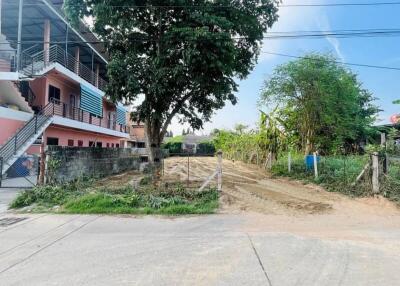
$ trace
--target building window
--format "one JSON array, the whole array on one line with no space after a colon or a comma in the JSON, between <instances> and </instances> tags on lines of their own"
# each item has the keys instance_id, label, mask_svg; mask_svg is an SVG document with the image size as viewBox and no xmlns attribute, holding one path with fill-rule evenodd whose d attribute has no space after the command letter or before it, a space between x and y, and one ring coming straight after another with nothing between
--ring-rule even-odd
<instances>
[{"instance_id":1,"label":"building window","mask_svg":"<svg viewBox=\"0 0 400 286\"><path fill-rule=\"evenodd\" d=\"M93 141L89 141L89 147L95 147L95 142Z\"/></svg>"},{"instance_id":2,"label":"building window","mask_svg":"<svg viewBox=\"0 0 400 286\"><path fill-rule=\"evenodd\" d=\"M110 143L106 143L106 147L109 148L110 147Z\"/></svg>"},{"instance_id":3,"label":"building window","mask_svg":"<svg viewBox=\"0 0 400 286\"><path fill-rule=\"evenodd\" d=\"M102 142L97 142L96 145L96 147L102 148Z\"/></svg>"},{"instance_id":4,"label":"building window","mask_svg":"<svg viewBox=\"0 0 400 286\"><path fill-rule=\"evenodd\" d=\"M146 148L146 146L145 142L137 142L137 148Z\"/></svg>"},{"instance_id":5,"label":"building window","mask_svg":"<svg viewBox=\"0 0 400 286\"><path fill-rule=\"evenodd\" d=\"M120 146L121 145L117 143L116 146L116 148L119 148Z\"/></svg>"},{"instance_id":6,"label":"building window","mask_svg":"<svg viewBox=\"0 0 400 286\"><path fill-rule=\"evenodd\" d=\"M112 142L111 147L114 148L114 143L113 144Z\"/></svg>"},{"instance_id":7,"label":"building window","mask_svg":"<svg viewBox=\"0 0 400 286\"><path fill-rule=\"evenodd\" d=\"M68 141L68 146L73 147L74 145L74 140L70 139Z\"/></svg>"},{"instance_id":8,"label":"building window","mask_svg":"<svg viewBox=\"0 0 400 286\"><path fill-rule=\"evenodd\" d=\"M51 100L54 99L56 103L60 101L60 89L55 87L51 85L49 85L49 89L48 93L49 91L48 98L49 102L53 101Z\"/></svg>"},{"instance_id":9,"label":"building window","mask_svg":"<svg viewBox=\"0 0 400 286\"><path fill-rule=\"evenodd\" d=\"M78 145L79 147L83 147L83 141L82 140L78 140Z\"/></svg>"},{"instance_id":10,"label":"building window","mask_svg":"<svg viewBox=\"0 0 400 286\"><path fill-rule=\"evenodd\" d=\"M58 146L59 142L59 139L57 138L51 137L47 137L47 145L53 145Z\"/></svg>"}]
</instances>

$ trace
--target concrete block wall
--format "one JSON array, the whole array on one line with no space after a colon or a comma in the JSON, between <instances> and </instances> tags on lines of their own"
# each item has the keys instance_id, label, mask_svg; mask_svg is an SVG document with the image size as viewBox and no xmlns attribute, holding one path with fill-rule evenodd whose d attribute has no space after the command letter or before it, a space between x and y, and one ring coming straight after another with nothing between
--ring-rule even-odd
<instances>
[{"instance_id":1,"label":"concrete block wall","mask_svg":"<svg viewBox=\"0 0 400 286\"><path fill-rule=\"evenodd\" d=\"M52 181L59 182L67 182L84 177L104 177L121 173L133 170L140 170L141 161L140 157L134 149L124 148L102 148L80 147L46 146L46 182L48 183Z\"/></svg>"}]
</instances>

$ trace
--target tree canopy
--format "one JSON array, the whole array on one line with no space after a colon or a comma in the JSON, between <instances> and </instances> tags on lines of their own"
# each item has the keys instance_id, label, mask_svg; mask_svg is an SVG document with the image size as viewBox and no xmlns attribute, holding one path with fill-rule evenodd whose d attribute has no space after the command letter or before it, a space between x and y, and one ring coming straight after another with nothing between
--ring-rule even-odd
<instances>
[{"instance_id":1,"label":"tree canopy","mask_svg":"<svg viewBox=\"0 0 400 286\"><path fill-rule=\"evenodd\" d=\"M194 129L201 129L204 122L209 121L214 110L222 108L226 102L236 103L237 84L234 79L243 79L248 75L256 63L264 33L277 19L278 0L193 0L189 1L177 0L65 0L64 7L72 23L83 17L92 17L94 25L94 30L105 43L110 59L108 70L109 85L107 92L114 100L121 100L132 103L140 94L144 94L144 100L132 115L133 119L145 123L149 147L158 148L173 117L177 115L181 122L187 122Z\"/></svg>"},{"instance_id":2,"label":"tree canopy","mask_svg":"<svg viewBox=\"0 0 400 286\"><path fill-rule=\"evenodd\" d=\"M378 110L372 103L374 99L371 93L363 88L356 75L337 62L335 58L329 55L317 54L309 54L299 59L282 65L276 68L273 73L265 82L261 97L261 102L272 108L278 106L277 110L287 134L294 138L300 148L307 154L316 150L327 153L342 150L350 151L355 149L360 140L366 139L371 131L370 127Z\"/></svg>"}]
</instances>

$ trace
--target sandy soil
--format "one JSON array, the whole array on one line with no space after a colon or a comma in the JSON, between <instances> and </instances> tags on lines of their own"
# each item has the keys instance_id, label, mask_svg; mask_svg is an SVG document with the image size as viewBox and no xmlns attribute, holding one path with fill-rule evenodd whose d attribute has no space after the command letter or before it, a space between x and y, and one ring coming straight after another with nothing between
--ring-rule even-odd
<instances>
[{"instance_id":1,"label":"sandy soil","mask_svg":"<svg viewBox=\"0 0 400 286\"><path fill-rule=\"evenodd\" d=\"M368 240L374 240L375 234L380 232L390 235L391 230L400 228L400 208L382 197L360 198L355 199L341 194L328 192L317 186L296 181L271 178L266 171L252 165L224 160L223 165L223 190L221 198L221 213L245 213L249 221L246 225L246 231L253 231L261 227L266 230L295 233L303 235L322 236L330 238L344 238L361 241ZM217 167L217 158L190 158L190 180L192 184L201 184ZM180 180L184 183L187 179L187 158L169 158L165 163L165 180Z\"/></svg>"}]
</instances>

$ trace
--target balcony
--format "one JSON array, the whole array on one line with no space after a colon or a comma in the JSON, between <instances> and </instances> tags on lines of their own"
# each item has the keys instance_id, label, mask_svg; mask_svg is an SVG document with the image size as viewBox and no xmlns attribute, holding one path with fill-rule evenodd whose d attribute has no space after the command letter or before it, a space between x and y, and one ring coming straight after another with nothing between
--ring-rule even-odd
<instances>
[{"instance_id":1,"label":"balcony","mask_svg":"<svg viewBox=\"0 0 400 286\"><path fill-rule=\"evenodd\" d=\"M46 108L46 114L44 115L51 116L59 116L65 118L92 125L105 128L111 130L128 134L130 133L130 127L123 125L119 124L114 120L108 120L103 118L97 117L86 111L80 108L67 104L55 99L52 99Z\"/></svg>"},{"instance_id":2,"label":"balcony","mask_svg":"<svg viewBox=\"0 0 400 286\"><path fill-rule=\"evenodd\" d=\"M91 84L101 90L105 91L107 85L106 81L88 67L84 65L77 59L59 46L53 45L47 50L43 50L31 55L27 53L23 53L21 60L21 72L29 76L37 76L42 74L45 69L55 64L59 64L80 77L87 82Z\"/></svg>"}]
</instances>

